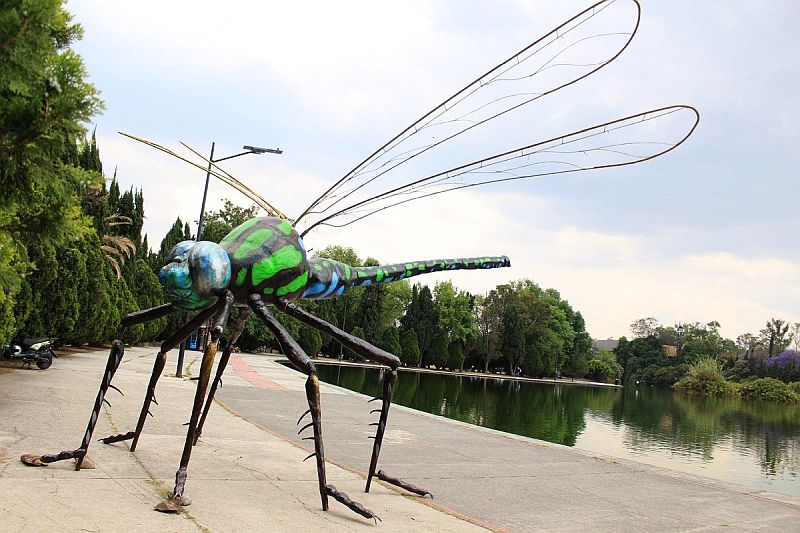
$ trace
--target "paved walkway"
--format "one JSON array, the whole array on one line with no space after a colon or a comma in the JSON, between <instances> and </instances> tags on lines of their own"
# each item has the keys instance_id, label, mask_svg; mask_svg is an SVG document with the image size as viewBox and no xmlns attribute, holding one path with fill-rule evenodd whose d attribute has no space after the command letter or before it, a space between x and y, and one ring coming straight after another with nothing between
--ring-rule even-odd
<instances>
[{"instance_id":1,"label":"paved walkway","mask_svg":"<svg viewBox=\"0 0 800 533\"><path fill-rule=\"evenodd\" d=\"M390 474L432 491L435 504L499 529L514 531L691 531L701 529L723 529L727 531L800 531L800 501L789 496L770 494L713 480L465 424L396 405L392 408L379 466ZM295 421L304 408L303 376L268 356L242 355L236 365L249 373L230 373L218 398L227 406L244 417L291 440L297 440ZM368 413L377 403L366 404L366 397L338 387L324 385L322 401L326 453L329 460L354 468L363 474L367 470L374 431L368 424L377 420L378 415ZM251 372L258 376L259 382L250 382Z\"/></svg>"},{"instance_id":2,"label":"paved walkway","mask_svg":"<svg viewBox=\"0 0 800 533\"><path fill-rule=\"evenodd\" d=\"M362 477L330 464L328 471L329 481L384 519L377 526L332 500L329 513L321 510L314 462L301 462L307 453L292 443L216 405L211 411L200 443L193 452L186 492L195 502L179 515L161 514L151 509L171 490L182 449L194 391L194 382L163 376L157 390L158 400L134 455L128 451L128 442L108 446L94 441L88 452L97 469L75 472L71 460L39 468L27 467L18 460L22 453L53 453L79 445L107 357L107 350L63 355L47 370L18 370L0 372L0 532L97 531L189 532L302 531L354 531L363 530L410 531L424 527L441 532L482 529L381 486L364 496ZM108 396L113 408L103 408L94 437L99 438L133 429L157 349L129 348L113 383L127 395L123 397L111 389ZM187 352L188 372L199 373L199 362L194 362L195 352ZM169 366L174 374L174 353Z\"/></svg>"},{"instance_id":3,"label":"paved walkway","mask_svg":"<svg viewBox=\"0 0 800 533\"><path fill-rule=\"evenodd\" d=\"M432 491L436 500L408 497L375 483L370 494L363 494L363 471L367 469L376 414L370 415L364 396L324 384L322 398L325 443L329 461L328 480L383 518L377 526L332 501L329 513L320 511L313 462L300 463L305 454L294 423L305 408L303 376L265 356L243 355L234 359L219 395L222 404L213 408L200 444L194 449L186 492L196 502L181 515L163 515L150 510L172 486L185 431L180 424L188 420L194 383L165 376L157 388L158 401L135 454L129 454L126 442L108 446L93 442L90 454L98 469L75 473L65 461L42 468L24 467L17 459L24 452L55 452L75 446L84 428L106 358L105 351L61 356L48 371L20 370L0 374L0 531L101 531L135 529L142 531L338 531L378 527L388 531L469 531L481 524L491 529L519 531L685 531L716 529L728 531L800 531L800 502L723 483L459 423L397 406L392 408L379 468ZM95 437L132 430L156 349L130 349L114 381L127 394L108 393L113 407L103 411ZM197 374L199 353L187 352L188 371Z\"/></svg>"}]
</instances>

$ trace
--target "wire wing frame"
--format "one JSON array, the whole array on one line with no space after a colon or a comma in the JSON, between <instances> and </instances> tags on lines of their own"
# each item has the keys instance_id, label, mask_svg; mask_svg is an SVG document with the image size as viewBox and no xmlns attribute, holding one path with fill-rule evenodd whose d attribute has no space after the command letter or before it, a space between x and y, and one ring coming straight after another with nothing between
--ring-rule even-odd
<instances>
[{"instance_id":1,"label":"wire wing frame","mask_svg":"<svg viewBox=\"0 0 800 533\"><path fill-rule=\"evenodd\" d=\"M383 210L415 200L459 189L517 180L550 176L631 165L649 160L674 150L691 135L699 122L699 112L689 105L674 105L644 112L580 130L455 167L411 182L352 204L323 218L309 228L321 225L336 227L344 227Z\"/></svg>"},{"instance_id":2,"label":"wire wing frame","mask_svg":"<svg viewBox=\"0 0 800 533\"><path fill-rule=\"evenodd\" d=\"M312 202L294 221L304 235L322 223L333 226L342 225L342 219L362 218L369 215L363 211L368 206L382 210L390 205L376 206L373 201L379 198L386 200L388 194L407 195L413 190L419 192L409 181L410 176L428 176L428 187L434 185L433 178L442 174L439 170L466 158L454 146L460 144L468 153L474 151L468 146L477 134L485 134L487 123L495 121L524 106L578 82L612 62L626 49L639 27L641 10L638 0L602 0L582 11L474 80L396 135L346 174ZM484 162L503 155L481 158ZM396 200L411 201L411 197L401 198Z\"/></svg>"}]
</instances>

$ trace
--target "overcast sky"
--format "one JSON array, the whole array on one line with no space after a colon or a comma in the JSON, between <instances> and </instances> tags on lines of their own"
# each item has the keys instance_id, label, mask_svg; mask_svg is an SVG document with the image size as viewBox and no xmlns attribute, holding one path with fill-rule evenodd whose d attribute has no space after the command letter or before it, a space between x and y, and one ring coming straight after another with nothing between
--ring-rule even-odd
<instances>
[{"instance_id":1,"label":"overcast sky","mask_svg":"<svg viewBox=\"0 0 800 533\"><path fill-rule=\"evenodd\" d=\"M506 253L513 260L511 269L440 274L416 278L429 283L450 278L459 288L483 293L499 283L524 278L555 289L586 317L588 330L596 338L624 336L635 319L652 315L665 323L719 320L726 336L758 331L771 316L800 322L800 187L798 183L800 103L800 38L796 29L800 6L796 1L643 1L641 27L629 48L612 64L578 84L528 106L523 128L510 128L525 142L669 104L690 103L701 111L701 123L689 141L674 152L641 165L447 194L402 206L346 228L310 233L306 245L318 249L332 243L353 246L361 257L372 256L384 262ZM110 176L116 166L121 188L142 188L145 196L145 231L155 247L177 217L196 223L205 174L116 134L121 129L176 148L180 139L206 153L216 140L216 158L237 153L244 144L284 149L284 155L242 156L222 166L290 216L296 216L321 192L372 151L453 92L590 4L584 1L434 2L192 2L70 0L66 7L85 28L85 38L76 46L108 108L95 122L105 173ZM218 209L223 198L248 205L239 193L215 181L209 191L209 210ZM491 134L491 141L505 141L505 134ZM462 163L477 158L465 150Z\"/></svg>"}]
</instances>

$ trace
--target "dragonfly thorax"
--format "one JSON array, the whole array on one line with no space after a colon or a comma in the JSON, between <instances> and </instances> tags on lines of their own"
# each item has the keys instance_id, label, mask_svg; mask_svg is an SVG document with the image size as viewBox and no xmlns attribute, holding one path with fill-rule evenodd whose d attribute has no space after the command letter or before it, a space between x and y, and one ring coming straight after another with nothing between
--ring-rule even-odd
<instances>
[{"instance_id":1,"label":"dragonfly thorax","mask_svg":"<svg viewBox=\"0 0 800 533\"><path fill-rule=\"evenodd\" d=\"M249 294L259 294L265 301L270 302L276 298L295 299L301 296L308 281L309 271L305 246L299 235L287 220L273 217L262 217L248 220L230 232L220 243L230 258L232 268L230 287L238 304L245 304Z\"/></svg>"}]
</instances>

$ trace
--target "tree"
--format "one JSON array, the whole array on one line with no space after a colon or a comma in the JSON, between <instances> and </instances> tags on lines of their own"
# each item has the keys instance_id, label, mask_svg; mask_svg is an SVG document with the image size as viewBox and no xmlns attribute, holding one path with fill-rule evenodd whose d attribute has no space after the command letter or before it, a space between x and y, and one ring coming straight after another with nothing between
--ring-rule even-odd
<instances>
[{"instance_id":1,"label":"tree","mask_svg":"<svg viewBox=\"0 0 800 533\"><path fill-rule=\"evenodd\" d=\"M461 341L455 340L450 342L448 349L448 355L447 366L452 370L462 370L465 356Z\"/></svg>"},{"instance_id":2,"label":"tree","mask_svg":"<svg viewBox=\"0 0 800 533\"><path fill-rule=\"evenodd\" d=\"M420 351L416 332L412 329L402 330L400 334L401 356L401 361L408 366L417 366L420 361Z\"/></svg>"},{"instance_id":3,"label":"tree","mask_svg":"<svg viewBox=\"0 0 800 533\"><path fill-rule=\"evenodd\" d=\"M504 309L502 319L503 335L501 341L500 351L506 358L508 365L508 371L509 375L515 375L517 367L521 364L526 351L525 338L525 334L523 330L523 323L520 311L517 307L510 305Z\"/></svg>"},{"instance_id":4,"label":"tree","mask_svg":"<svg viewBox=\"0 0 800 533\"><path fill-rule=\"evenodd\" d=\"M348 348L345 348L345 352L348 356L354 360L359 361L365 359L361 355L354 351ZM359 326L355 326L351 332L352 335L360 339L364 339L364 331Z\"/></svg>"},{"instance_id":5,"label":"tree","mask_svg":"<svg viewBox=\"0 0 800 533\"><path fill-rule=\"evenodd\" d=\"M231 231L235 228L248 220L257 216L259 207L255 205L247 208L240 207L226 198L223 203L223 207L218 211L207 213L204 218L203 232L199 239L218 243Z\"/></svg>"},{"instance_id":6,"label":"tree","mask_svg":"<svg viewBox=\"0 0 800 533\"><path fill-rule=\"evenodd\" d=\"M364 332L364 339L373 344L378 344L382 332L381 325L383 321L382 314L387 285L385 284L374 284L364 288L358 303L358 323ZM363 266L377 266L381 264L373 258L368 258L364 261Z\"/></svg>"},{"instance_id":7,"label":"tree","mask_svg":"<svg viewBox=\"0 0 800 533\"><path fill-rule=\"evenodd\" d=\"M769 358L776 354L782 352L789 344L786 337L789 330L790 324L778 319L773 318L768 321L764 330L761 330L761 335L765 345L767 346L767 352Z\"/></svg>"},{"instance_id":8,"label":"tree","mask_svg":"<svg viewBox=\"0 0 800 533\"><path fill-rule=\"evenodd\" d=\"M443 369L447 364L449 355L448 350L448 346L447 335L443 330L434 335L429 350L426 364L434 366L439 369Z\"/></svg>"},{"instance_id":9,"label":"tree","mask_svg":"<svg viewBox=\"0 0 800 533\"><path fill-rule=\"evenodd\" d=\"M18 328L13 312L16 296L23 288L25 277L38 262L36 254L51 258L57 249L66 247L89 231L92 223L80 211L82 191L99 188L103 180L98 172L89 172L78 167L78 142L85 134L84 124L103 107L96 90L89 82L81 58L68 47L82 36L82 28L73 22L58 0L25 1L8 0L0 12L0 162L0 272L0 344L5 344Z\"/></svg>"},{"instance_id":10,"label":"tree","mask_svg":"<svg viewBox=\"0 0 800 533\"><path fill-rule=\"evenodd\" d=\"M407 308L411 301L412 295L412 291L411 286L407 280L399 280L384 286L385 290L382 302L381 321L382 319L381 328L384 330L390 327L397 327Z\"/></svg>"},{"instance_id":11,"label":"tree","mask_svg":"<svg viewBox=\"0 0 800 533\"><path fill-rule=\"evenodd\" d=\"M432 363L429 362L432 341L439 329L438 318L438 312L434 304L431 291L427 286L416 284L412 290L412 298L405 316L401 320L401 330L413 329L417 337L421 356L421 367Z\"/></svg>"},{"instance_id":12,"label":"tree","mask_svg":"<svg viewBox=\"0 0 800 533\"><path fill-rule=\"evenodd\" d=\"M657 336L661 325L655 317L639 318L629 326L634 338L644 338L652 336Z\"/></svg>"},{"instance_id":13,"label":"tree","mask_svg":"<svg viewBox=\"0 0 800 533\"><path fill-rule=\"evenodd\" d=\"M490 363L499 357L499 353L497 349L497 332L499 328L499 324L490 299L482 295L478 295L475 300L474 313L476 327L478 334L476 340L476 351L483 356L478 360L483 363L484 372L488 372Z\"/></svg>"},{"instance_id":14,"label":"tree","mask_svg":"<svg viewBox=\"0 0 800 533\"><path fill-rule=\"evenodd\" d=\"M441 330L447 332L449 340L464 343L477 334L474 322L474 316L472 310L473 299L470 294L463 291L457 291L451 281L436 282L433 293L435 306L438 313L438 323Z\"/></svg>"},{"instance_id":15,"label":"tree","mask_svg":"<svg viewBox=\"0 0 800 533\"><path fill-rule=\"evenodd\" d=\"M377 345L384 350L401 358L402 353L402 349L400 341L400 332L396 326L390 326L384 330L381 337L381 342Z\"/></svg>"},{"instance_id":16,"label":"tree","mask_svg":"<svg viewBox=\"0 0 800 533\"><path fill-rule=\"evenodd\" d=\"M736 348L735 343L728 339L723 338L719 332L720 324L715 320L704 325L699 323L689 324L684 324L684 336L682 341L681 354L681 359L688 363L693 363L703 357L707 357L718 358L725 354L735 352Z\"/></svg>"},{"instance_id":17,"label":"tree","mask_svg":"<svg viewBox=\"0 0 800 533\"><path fill-rule=\"evenodd\" d=\"M663 347L656 335L634 339L630 342L624 337L620 338L618 346L613 351L624 370L623 377L624 381L631 381L642 380L644 372L650 367L656 369L670 364Z\"/></svg>"},{"instance_id":18,"label":"tree","mask_svg":"<svg viewBox=\"0 0 800 533\"><path fill-rule=\"evenodd\" d=\"M317 356L322 346L322 338L320 334L316 329L304 325L300 327L300 333L298 339L298 343L306 354L312 358Z\"/></svg>"}]
</instances>

